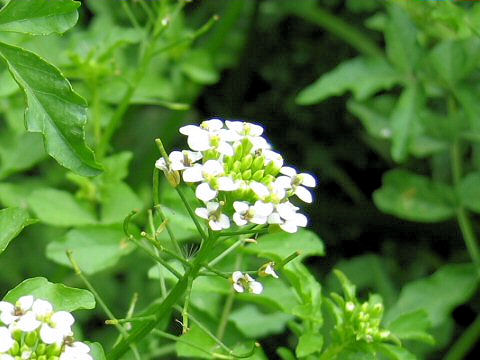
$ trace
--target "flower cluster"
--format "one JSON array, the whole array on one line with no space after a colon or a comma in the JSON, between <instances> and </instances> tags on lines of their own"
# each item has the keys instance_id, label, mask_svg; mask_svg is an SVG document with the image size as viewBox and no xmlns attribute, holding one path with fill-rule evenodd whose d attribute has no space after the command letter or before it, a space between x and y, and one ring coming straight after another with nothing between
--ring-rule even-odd
<instances>
[{"instance_id":1,"label":"flower cluster","mask_svg":"<svg viewBox=\"0 0 480 360\"><path fill-rule=\"evenodd\" d=\"M196 208L196 215L207 220L211 229L217 231L230 228L232 219L238 227L249 224L264 225L277 225L285 231L292 233L307 225L307 218L297 211L300 209L290 202L292 195L308 203L312 203L312 195L308 189L316 186L315 178L311 174L299 173L293 168L285 166L281 155L271 150L270 144L262 137L263 128L259 125L238 121L222 121L216 118L202 122L200 126L188 125L180 128L180 132L188 137L187 142L191 150L173 151L168 157L159 159L156 163L156 167L163 171L171 184L177 186L182 178L187 183L194 184L196 197L205 203L205 207Z\"/></svg>"},{"instance_id":2,"label":"flower cluster","mask_svg":"<svg viewBox=\"0 0 480 360\"><path fill-rule=\"evenodd\" d=\"M345 326L349 328L351 333L355 336L355 340L360 341L362 340L369 343L376 341L383 341L390 337L390 332L380 327L384 309L383 305L373 297L371 297L370 301L360 304L356 304L351 301L346 302L344 306L344 310L346 322Z\"/></svg>"},{"instance_id":3,"label":"flower cluster","mask_svg":"<svg viewBox=\"0 0 480 360\"><path fill-rule=\"evenodd\" d=\"M0 360L29 359L45 360L49 359L66 360L91 360L89 345L74 340L71 328L74 322L74 318L68 311L54 311L51 303L45 300L35 298L30 295L21 297L15 304L0 300Z\"/></svg>"}]
</instances>

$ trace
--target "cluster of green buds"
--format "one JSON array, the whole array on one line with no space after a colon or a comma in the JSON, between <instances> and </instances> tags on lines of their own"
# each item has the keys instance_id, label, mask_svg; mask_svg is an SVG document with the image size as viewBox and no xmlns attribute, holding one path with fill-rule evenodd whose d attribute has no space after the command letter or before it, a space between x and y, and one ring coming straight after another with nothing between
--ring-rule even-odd
<instances>
[{"instance_id":1,"label":"cluster of green buds","mask_svg":"<svg viewBox=\"0 0 480 360\"><path fill-rule=\"evenodd\" d=\"M54 311L51 303L42 299L36 299L30 295L19 297L15 304L5 301L0 301L0 360L25 360L29 359L42 360L92 360L89 346L84 343L74 340L71 328L74 322L73 316L68 311Z\"/></svg>"}]
</instances>

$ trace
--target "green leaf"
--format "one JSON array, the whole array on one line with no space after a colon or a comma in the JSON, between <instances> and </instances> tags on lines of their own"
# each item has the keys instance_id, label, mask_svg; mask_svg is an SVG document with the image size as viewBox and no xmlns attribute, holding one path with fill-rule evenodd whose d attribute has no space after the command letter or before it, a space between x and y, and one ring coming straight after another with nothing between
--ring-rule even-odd
<instances>
[{"instance_id":1,"label":"green leaf","mask_svg":"<svg viewBox=\"0 0 480 360\"><path fill-rule=\"evenodd\" d=\"M401 7L394 3L390 3L388 7L388 13L389 17L385 31L386 51L390 62L396 66L401 71L405 73L411 73L415 68L417 63L421 56L420 48L417 42L417 30L414 23L410 19L408 13Z\"/></svg>"},{"instance_id":2,"label":"green leaf","mask_svg":"<svg viewBox=\"0 0 480 360\"><path fill-rule=\"evenodd\" d=\"M14 183L0 183L0 202L6 207L15 207L28 208L28 204L27 200L30 195L34 190L39 188L42 184L35 182L19 182Z\"/></svg>"},{"instance_id":3,"label":"green leaf","mask_svg":"<svg viewBox=\"0 0 480 360\"><path fill-rule=\"evenodd\" d=\"M426 311L422 309L403 314L398 317L388 325L388 329L397 337L402 340L417 340L432 345L435 343L435 339L426 331L431 327L431 324Z\"/></svg>"},{"instance_id":4,"label":"green leaf","mask_svg":"<svg viewBox=\"0 0 480 360\"><path fill-rule=\"evenodd\" d=\"M379 91L389 89L401 81L396 71L386 62L384 58L369 58L357 57L357 58L343 62L333 70L321 76L318 80L301 91L296 99L297 103L301 105L310 105L320 102L329 97L334 96L338 96L351 90L356 100L364 100Z\"/></svg>"},{"instance_id":5,"label":"green leaf","mask_svg":"<svg viewBox=\"0 0 480 360\"><path fill-rule=\"evenodd\" d=\"M100 343L96 342L95 343L87 342L86 343L90 348L90 354L94 360L106 360L106 357L103 348Z\"/></svg>"},{"instance_id":6,"label":"green leaf","mask_svg":"<svg viewBox=\"0 0 480 360\"><path fill-rule=\"evenodd\" d=\"M292 234L281 232L269 234L260 237L257 244L245 248L246 252L257 254L257 256L271 259L278 262L296 251L301 253L297 259L302 259L308 256L316 255L321 256L325 254L323 242L314 232L306 230L301 230L296 233Z\"/></svg>"},{"instance_id":7,"label":"green leaf","mask_svg":"<svg viewBox=\"0 0 480 360\"><path fill-rule=\"evenodd\" d=\"M98 175L101 167L96 163L93 152L86 146L84 127L87 121L86 104L84 99L74 92L69 82L58 69L35 54L26 50L0 42L0 56L6 63L12 76L25 93L27 105L25 113L25 121L28 132L40 132L44 135L46 152L57 160L59 164L81 175L88 176Z\"/></svg>"},{"instance_id":8,"label":"green leaf","mask_svg":"<svg viewBox=\"0 0 480 360\"><path fill-rule=\"evenodd\" d=\"M470 210L475 212L480 213L480 172L475 172L469 174L463 178L457 188L457 194L459 198L462 205Z\"/></svg>"},{"instance_id":9,"label":"green leaf","mask_svg":"<svg viewBox=\"0 0 480 360\"><path fill-rule=\"evenodd\" d=\"M404 90L392 112L391 119L392 128L393 132L391 153L393 159L397 162L402 162L406 160L408 154L408 150L412 135L414 131L415 121L418 117L418 113L420 97L421 95L416 86L409 86Z\"/></svg>"},{"instance_id":10,"label":"green leaf","mask_svg":"<svg viewBox=\"0 0 480 360\"><path fill-rule=\"evenodd\" d=\"M21 296L28 295L32 295L38 298L51 302L54 307L55 311L68 311L70 312L79 309L93 309L95 306L95 300L93 295L87 290L68 287L62 284L55 284L42 277L36 277L24 281L11 290L5 295L4 300L14 304Z\"/></svg>"},{"instance_id":11,"label":"green leaf","mask_svg":"<svg viewBox=\"0 0 480 360\"><path fill-rule=\"evenodd\" d=\"M211 353L219 351L216 343L210 336L197 326L193 325L189 331L181 336L182 342L178 341L176 344L177 355L180 357L186 357L196 359L202 359L200 358L209 359L213 358L212 357Z\"/></svg>"},{"instance_id":12,"label":"green leaf","mask_svg":"<svg viewBox=\"0 0 480 360\"><path fill-rule=\"evenodd\" d=\"M83 207L74 197L74 196L67 192L50 188L35 190L28 199L28 203L34 212L41 221L48 224L58 226L77 226L93 224L96 220L92 212Z\"/></svg>"},{"instance_id":13,"label":"green leaf","mask_svg":"<svg viewBox=\"0 0 480 360\"><path fill-rule=\"evenodd\" d=\"M435 222L447 220L455 215L455 196L453 190L448 186L439 182L435 182L424 176L414 174L404 170L392 170L384 175L382 187L374 192L373 199L377 207L384 212L408 220L422 222Z\"/></svg>"},{"instance_id":14,"label":"green leaf","mask_svg":"<svg viewBox=\"0 0 480 360\"><path fill-rule=\"evenodd\" d=\"M348 110L354 115L359 118L362 124L369 134L377 138L383 139L390 138L392 134L392 128L388 117L378 111L370 104L366 104L358 102L353 100L349 100L347 104Z\"/></svg>"},{"instance_id":15,"label":"green leaf","mask_svg":"<svg viewBox=\"0 0 480 360\"><path fill-rule=\"evenodd\" d=\"M10 242L12 240L22 231L24 227L29 225L35 222L35 221L29 218L28 212L23 209L17 208L8 208L6 209L0 210L0 254L4 251Z\"/></svg>"},{"instance_id":16,"label":"green leaf","mask_svg":"<svg viewBox=\"0 0 480 360\"><path fill-rule=\"evenodd\" d=\"M285 329L287 322L292 320L293 316L280 312L268 313L268 314L260 312L256 306L252 305L246 305L231 313L229 320L233 322L246 338L255 339L262 338L269 335L282 333Z\"/></svg>"},{"instance_id":17,"label":"green leaf","mask_svg":"<svg viewBox=\"0 0 480 360\"><path fill-rule=\"evenodd\" d=\"M439 325L449 318L451 313L455 307L466 302L473 294L478 284L478 276L473 265L469 264L449 264L441 268L432 275L428 277L409 283L403 288L397 302L388 312L385 317L385 322L389 323L398 318L402 315L417 310L424 310L428 315L429 319L434 327Z\"/></svg>"},{"instance_id":18,"label":"green leaf","mask_svg":"<svg viewBox=\"0 0 480 360\"><path fill-rule=\"evenodd\" d=\"M102 222L107 224L122 223L126 216L133 210L141 210L143 206L142 202L129 186L123 182L119 182L115 183L109 183L102 186L101 191L102 210L101 215Z\"/></svg>"},{"instance_id":19,"label":"green leaf","mask_svg":"<svg viewBox=\"0 0 480 360\"><path fill-rule=\"evenodd\" d=\"M323 336L319 334L315 333L308 332L301 335L298 342L295 352L297 357L304 357L321 351L323 344Z\"/></svg>"},{"instance_id":20,"label":"green leaf","mask_svg":"<svg viewBox=\"0 0 480 360\"><path fill-rule=\"evenodd\" d=\"M72 0L10 0L9 3L0 10L0 31L24 33L34 35L47 35L53 33L62 33L74 26L78 18L78 14L76 10L80 5L80 3Z\"/></svg>"},{"instance_id":21,"label":"green leaf","mask_svg":"<svg viewBox=\"0 0 480 360\"><path fill-rule=\"evenodd\" d=\"M200 84L210 85L216 83L219 79L219 74L217 69L216 69L210 54L204 50L196 50L188 52L185 60L182 64L182 69L184 73L188 76L194 81Z\"/></svg>"},{"instance_id":22,"label":"green leaf","mask_svg":"<svg viewBox=\"0 0 480 360\"><path fill-rule=\"evenodd\" d=\"M74 257L82 271L88 274L93 274L115 265L121 257L132 251L134 247L128 242L121 226L92 225L71 230L67 233L62 241L54 241L49 243L46 250L46 256L57 263L71 267L71 264L66 255L66 250L72 250Z\"/></svg>"},{"instance_id":23,"label":"green leaf","mask_svg":"<svg viewBox=\"0 0 480 360\"><path fill-rule=\"evenodd\" d=\"M6 132L4 137L2 137L0 147L0 157L1 161L0 165L0 178L3 178L20 171L27 170L45 158L45 153L42 140L40 135L26 132L18 136L14 136L10 133Z\"/></svg>"},{"instance_id":24,"label":"green leaf","mask_svg":"<svg viewBox=\"0 0 480 360\"><path fill-rule=\"evenodd\" d=\"M132 158L133 158L133 153L128 151L124 151L113 155L109 157L104 160L104 172L97 179L107 182L118 182L125 179L128 175L129 171L128 168Z\"/></svg>"},{"instance_id":25,"label":"green leaf","mask_svg":"<svg viewBox=\"0 0 480 360\"><path fill-rule=\"evenodd\" d=\"M417 357L408 351L407 349L394 345L382 343L377 343L373 345L375 346L375 348L380 352L386 355L389 359L396 360L417 360Z\"/></svg>"}]
</instances>

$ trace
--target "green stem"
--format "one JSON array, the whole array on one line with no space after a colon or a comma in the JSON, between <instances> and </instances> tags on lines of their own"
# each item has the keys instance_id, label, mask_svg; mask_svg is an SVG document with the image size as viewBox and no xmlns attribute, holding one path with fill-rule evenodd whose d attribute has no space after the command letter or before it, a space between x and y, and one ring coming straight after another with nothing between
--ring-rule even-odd
<instances>
[{"instance_id":1,"label":"green stem","mask_svg":"<svg viewBox=\"0 0 480 360\"><path fill-rule=\"evenodd\" d=\"M480 275L480 252L478 246L478 242L468 213L466 209L459 205L457 208L457 220L465 242L467 249L479 275ZM462 177L462 153L460 141L456 140L453 144L451 154L454 185L458 185Z\"/></svg>"},{"instance_id":2,"label":"green stem","mask_svg":"<svg viewBox=\"0 0 480 360\"><path fill-rule=\"evenodd\" d=\"M204 241L208 238L203 229L197 218L197 217L187 200L182 190L178 187L175 187L176 190L183 202L185 206L197 229L197 230L201 236Z\"/></svg>"},{"instance_id":3,"label":"green stem","mask_svg":"<svg viewBox=\"0 0 480 360\"><path fill-rule=\"evenodd\" d=\"M73 256L73 252L71 250L67 250L66 254L75 272L80 278L88 289L94 296L98 303L110 320L116 320L116 318L112 312L106 304L93 286L85 276ZM121 335L126 339L128 338L128 332L123 327L118 324L114 325ZM141 359L135 344L132 343L128 345L137 360Z\"/></svg>"},{"instance_id":4,"label":"green stem","mask_svg":"<svg viewBox=\"0 0 480 360\"><path fill-rule=\"evenodd\" d=\"M460 360L465 359L469 352L476 343L478 338L480 337L480 316L476 316L478 317L473 322L453 345L449 350L443 360Z\"/></svg>"},{"instance_id":5,"label":"green stem","mask_svg":"<svg viewBox=\"0 0 480 360\"><path fill-rule=\"evenodd\" d=\"M237 231L229 231L231 232L225 231L226 232L223 231L219 233L219 236L222 237L243 235L250 234L259 234L268 233L268 228L265 228L261 229L253 229Z\"/></svg>"},{"instance_id":6,"label":"green stem","mask_svg":"<svg viewBox=\"0 0 480 360\"><path fill-rule=\"evenodd\" d=\"M188 314L188 310L192 288L192 284L193 280L190 276L188 279L186 291L185 295L185 299L184 306L182 312L182 326L183 324L182 333L185 333L184 334L188 332L188 318L189 320Z\"/></svg>"},{"instance_id":7,"label":"green stem","mask_svg":"<svg viewBox=\"0 0 480 360\"><path fill-rule=\"evenodd\" d=\"M172 230L168 220L165 215L162 209L160 204L159 203L156 207L158 213L162 221L164 222L172 244L176 251L178 255L182 255L182 251L180 246Z\"/></svg>"},{"instance_id":8,"label":"green stem","mask_svg":"<svg viewBox=\"0 0 480 360\"><path fill-rule=\"evenodd\" d=\"M324 9L318 6L308 6L308 4L300 4L303 2L286 1L281 4L286 7L293 14L322 27L343 40L361 53L368 56L383 56L383 51L378 47L376 43L367 36L359 29L358 29Z\"/></svg>"}]
</instances>

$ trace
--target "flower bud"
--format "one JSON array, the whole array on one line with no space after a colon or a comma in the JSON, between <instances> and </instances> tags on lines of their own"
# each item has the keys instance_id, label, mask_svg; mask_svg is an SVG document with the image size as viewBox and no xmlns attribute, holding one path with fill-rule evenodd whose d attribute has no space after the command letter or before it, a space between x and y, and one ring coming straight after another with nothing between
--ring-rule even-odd
<instances>
[{"instance_id":1,"label":"flower bud","mask_svg":"<svg viewBox=\"0 0 480 360\"><path fill-rule=\"evenodd\" d=\"M43 355L45 354L47 349L47 345L43 343L41 343L37 346L36 350L36 354L39 355Z\"/></svg>"},{"instance_id":2,"label":"flower bud","mask_svg":"<svg viewBox=\"0 0 480 360\"><path fill-rule=\"evenodd\" d=\"M257 156L253 161L251 167L252 171L255 172L259 170L263 169L264 164L265 160L264 156Z\"/></svg>"},{"instance_id":3,"label":"flower bud","mask_svg":"<svg viewBox=\"0 0 480 360\"><path fill-rule=\"evenodd\" d=\"M34 331L29 333L25 336L25 341L24 339L25 344L32 348L34 347L36 343L38 338L37 333L38 332Z\"/></svg>"},{"instance_id":4,"label":"flower bud","mask_svg":"<svg viewBox=\"0 0 480 360\"><path fill-rule=\"evenodd\" d=\"M278 276L274 269L275 265L275 263L273 262L269 262L263 265L262 265L258 271L259 276L264 277L271 276L275 278L278 278Z\"/></svg>"},{"instance_id":5,"label":"flower bud","mask_svg":"<svg viewBox=\"0 0 480 360\"><path fill-rule=\"evenodd\" d=\"M260 182L262 179L264 175L264 171L262 170L258 170L254 172L251 179L255 181Z\"/></svg>"},{"instance_id":6,"label":"flower bud","mask_svg":"<svg viewBox=\"0 0 480 360\"><path fill-rule=\"evenodd\" d=\"M242 178L245 180L249 180L251 178L252 174L250 169L247 170L242 173Z\"/></svg>"},{"instance_id":7,"label":"flower bud","mask_svg":"<svg viewBox=\"0 0 480 360\"><path fill-rule=\"evenodd\" d=\"M244 171L250 168L252 164L253 160L253 158L251 154L248 154L242 159L241 164L241 170Z\"/></svg>"}]
</instances>

